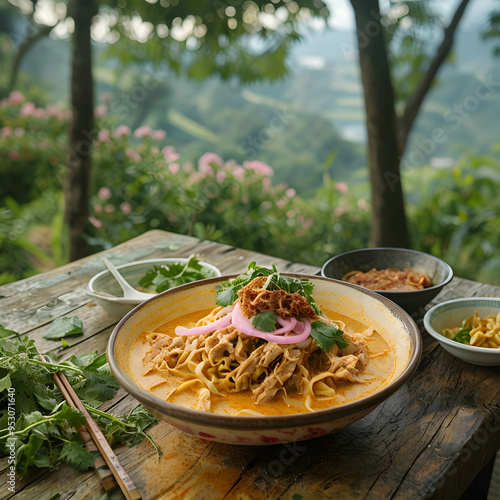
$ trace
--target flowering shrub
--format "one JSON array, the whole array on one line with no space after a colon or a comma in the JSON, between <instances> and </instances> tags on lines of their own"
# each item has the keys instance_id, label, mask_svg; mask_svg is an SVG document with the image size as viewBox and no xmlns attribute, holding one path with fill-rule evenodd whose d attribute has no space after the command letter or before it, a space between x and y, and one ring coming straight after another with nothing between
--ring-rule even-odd
<instances>
[{"instance_id":1,"label":"flowering shrub","mask_svg":"<svg viewBox=\"0 0 500 500\"><path fill-rule=\"evenodd\" d=\"M23 95L19 92L12 92L9 97L0 101L0 163L0 176L3 180L0 184L0 201L9 195L19 203L26 203L40 196L42 192L48 189L60 188L62 170L64 163L64 150L68 121L68 113L52 106L44 108L36 107L34 103L25 101Z\"/></svg>"},{"instance_id":2,"label":"flowering shrub","mask_svg":"<svg viewBox=\"0 0 500 500\"><path fill-rule=\"evenodd\" d=\"M275 256L318 265L335 253L368 244L369 206L350 193L346 184L332 182L326 175L324 187L317 192L314 199L305 200L285 184L273 184L273 169L260 161L245 161L241 165L232 160L225 161L214 153L204 153L195 165L183 161L173 145L165 145L166 132L143 126L133 131L126 125L113 125L111 120L106 118L106 105L102 104L95 109L96 119L101 125L93 140L93 177L87 240L96 251L112 246L155 228L188 234L270 254ZM51 190L62 193L68 113L55 108L38 108L18 93L14 93L0 102L0 153L9 159L0 166L7 182L0 189L0 201L11 195L18 203L29 203ZM56 214L53 205L44 218L48 226Z\"/></svg>"},{"instance_id":3,"label":"flowering shrub","mask_svg":"<svg viewBox=\"0 0 500 500\"><path fill-rule=\"evenodd\" d=\"M318 192L315 200L304 200L297 195L294 189L283 184L273 185L272 178L274 173L271 167L259 161L245 161L241 166L232 160L225 161L214 153L206 153L199 158L197 165L180 162L180 154L170 145L159 148L157 142L165 139L164 135L147 127L141 127L133 133L123 125L113 130L101 131L95 144L94 163L96 174L96 188L92 200L88 241L97 249L109 247L154 228L194 235L202 239L210 239L284 258L294 259L318 265L327 257L356 245L365 247L368 243L369 207L350 194L345 183L333 183L325 176L325 187ZM143 140L134 146L129 142L132 135ZM343 238L346 233L351 239Z\"/></svg>"}]
</instances>

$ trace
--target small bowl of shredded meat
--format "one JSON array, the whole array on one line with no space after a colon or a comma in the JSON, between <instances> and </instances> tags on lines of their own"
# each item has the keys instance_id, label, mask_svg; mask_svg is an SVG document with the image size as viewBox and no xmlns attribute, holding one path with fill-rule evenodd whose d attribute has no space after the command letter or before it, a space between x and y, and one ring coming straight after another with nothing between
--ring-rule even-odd
<instances>
[{"instance_id":1,"label":"small bowl of shredded meat","mask_svg":"<svg viewBox=\"0 0 500 500\"><path fill-rule=\"evenodd\" d=\"M354 250L340 254L329 259L322 267L322 276L348 282L374 291L392 300L414 316L423 316L426 305L453 279L453 270L446 262L430 254L410 249L387 247Z\"/></svg>"}]
</instances>

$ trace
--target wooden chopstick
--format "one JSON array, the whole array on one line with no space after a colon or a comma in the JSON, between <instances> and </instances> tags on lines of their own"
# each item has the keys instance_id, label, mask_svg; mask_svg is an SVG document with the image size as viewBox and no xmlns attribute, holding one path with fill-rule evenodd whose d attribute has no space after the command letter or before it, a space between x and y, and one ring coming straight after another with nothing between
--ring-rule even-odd
<instances>
[{"instance_id":1,"label":"wooden chopstick","mask_svg":"<svg viewBox=\"0 0 500 500\"><path fill-rule=\"evenodd\" d=\"M141 496L130 478L124 469L95 421L91 416L68 381L64 373L58 372L53 375L56 384L65 398L69 406L79 410L84 414L86 421L86 427L101 454L119 485L127 500L141 500ZM46 361L44 357L40 354L41 361Z\"/></svg>"},{"instance_id":2,"label":"wooden chopstick","mask_svg":"<svg viewBox=\"0 0 500 500\"><path fill-rule=\"evenodd\" d=\"M90 434L85 426L78 427L78 430L84 443L85 447L94 457L94 466L100 479L102 485L105 491L109 491L118 486L118 485L110 469L98 449ZM77 409L76 405L68 391L66 389L61 379L61 372L57 373L53 373L53 377L55 382L70 407ZM44 360L43 354L39 356Z\"/></svg>"}]
</instances>

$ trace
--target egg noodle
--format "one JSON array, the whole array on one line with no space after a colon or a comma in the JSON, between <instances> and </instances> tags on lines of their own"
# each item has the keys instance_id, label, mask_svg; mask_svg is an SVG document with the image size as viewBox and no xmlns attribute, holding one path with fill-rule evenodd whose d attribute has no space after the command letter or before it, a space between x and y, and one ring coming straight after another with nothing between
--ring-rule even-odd
<instances>
[{"instance_id":1,"label":"egg noodle","mask_svg":"<svg viewBox=\"0 0 500 500\"><path fill-rule=\"evenodd\" d=\"M159 374L166 378L173 376L179 379L179 384L168 392L165 399L175 403L187 394L196 397L191 407L206 411L214 411L212 403L214 397L237 393L248 393L255 405L264 405L278 398L289 403L290 397L299 397L305 412L317 409L315 402L336 399L338 386L368 383L372 377L365 371L370 359L368 344L375 332L372 327L363 332L345 332L345 324L341 321L333 321L321 313L318 317L305 299L301 307L296 294L277 290L274 299L270 291L264 288L264 280L257 278L238 292L238 300L232 305L215 307L209 314L197 321L195 325L176 326L176 335L160 332L145 332L145 338L150 347L143 360L144 371L142 375ZM276 328L272 333L260 332L247 323L242 311L255 311L270 312L266 307L273 307L281 311L276 323ZM329 344L327 349L311 334L316 330L323 331L329 328L336 332L337 341ZM292 309L298 319L291 317L285 319L286 311ZM247 408L241 411L245 414L260 414ZM246 334L236 328L235 324L242 327Z\"/></svg>"},{"instance_id":2,"label":"egg noodle","mask_svg":"<svg viewBox=\"0 0 500 500\"><path fill-rule=\"evenodd\" d=\"M453 329L444 329L443 334L448 338L477 347L500 348L500 312L496 315L489 315L481 318L476 310L474 314L464 320L461 327ZM464 341L464 336L467 341Z\"/></svg>"}]
</instances>

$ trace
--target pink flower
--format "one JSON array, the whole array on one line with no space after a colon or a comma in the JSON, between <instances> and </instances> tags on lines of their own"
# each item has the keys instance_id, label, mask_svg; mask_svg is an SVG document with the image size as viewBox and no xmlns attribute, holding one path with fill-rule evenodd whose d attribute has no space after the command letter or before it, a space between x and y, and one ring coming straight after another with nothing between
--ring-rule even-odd
<instances>
[{"instance_id":1,"label":"pink flower","mask_svg":"<svg viewBox=\"0 0 500 500\"><path fill-rule=\"evenodd\" d=\"M42 108L35 108L33 111L33 116L40 118L44 118L46 115L45 110Z\"/></svg>"},{"instance_id":2,"label":"pink flower","mask_svg":"<svg viewBox=\"0 0 500 500\"><path fill-rule=\"evenodd\" d=\"M286 217L290 219L294 217L295 215L295 211L293 210L288 210L286 213Z\"/></svg>"},{"instance_id":3,"label":"pink flower","mask_svg":"<svg viewBox=\"0 0 500 500\"><path fill-rule=\"evenodd\" d=\"M339 206L333 212L336 217L339 217L344 214L346 208Z\"/></svg>"},{"instance_id":4,"label":"pink flower","mask_svg":"<svg viewBox=\"0 0 500 500\"><path fill-rule=\"evenodd\" d=\"M0 137L2 137L7 138L12 136L13 130L11 126L7 126L0 129Z\"/></svg>"},{"instance_id":5,"label":"pink flower","mask_svg":"<svg viewBox=\"0 0 500 500\"><path fill-rule=\"evenodd\" d=\"M169 164L168 168L171 174L175 175L176 174L180 171L180 166L178 163L174 162L174 163Z\"/></svg>"},{"instance_id":6,"label":"pink flower","mask_svg":"<svg viewBox=\"0 0 500 500\"><path fill-rule=\"evenodd\" d=\"M135 149L130 148L126 148L125 153L128 158L137 163L141 161L142 159L139 153L134 150Z\"/></svg>"},{"instance_id":7,"label":"pink flower","mask_svg":"<svg viewBox=\"0 0 500 500\"><path fill-rule=\"evenodd\" d=\"M17 137L21 137L25 135L25 129L21 127L17 127L14 129L14 133Z\"/></svg>"},{"instance_id":8,"label":"pink flower","mask_svg":"<svg viewBox=\"0 0 500 500\"><path fill-rule=\"evenodd\" d=\"M245 170L243 167L239 166L237 166L233 171L233 176L237 179L241 180L244 178L245 174Z\"/></svg>"},{"instance_id":9,"label":"pink flower","mask_svg":"<svg viewBox=\"0 0 500 500\"><path fill-rule=\"evenodd\" d=\"M88 219L91 224L96 228L98 229L102 228L102 223L100 220L93 216L89 216Z\"/></svg>"},{"instance_id":10,"label":"pink flower","mask_svg":"<svg viewBox=\"0 0 500 500\"><path fill-rule=\"evenodd\" d=\"M99 204L95 204L93 207L95 213L101 213L103 211L103 207Z\"/></svg>"},{"instance_id":11,"label":"pink flower","mask_svg":"<svg viewBox=\"0 0 500 500\"><path fill-rule=\"evenodd\" d=\"M22 93L18 91L14 91L10 93L9 98L10 102L14 104L19 104L23 102L24 101L24 97Z\"/></svg>"},{"instance_id":12,"label":"pink flower","mask_svg":"<svg viewBox=\"0 0 500 500\"><path fill-rule=\"evenodd\" d=\"M152 131L150 135L151 135L152 139L162 141L160 140L164 140L166 136L166 132L165 131L161 129L157 129L157 130Z\"/></svg>"},{"instance_id":13,"label":"pink flower","mask_svg":"<svg viewBox=\"0 0 500 500\"><path fill-rule=\"evenodd\" d=\"M296 192L294 188L288 188L286 191L286 196L290 198L293 198L296 194Z\"/></svg>"},{"instance_id":14,"label":"pink flower","mask_svg":"<svg viewBox=\"0 0 500 500\"><path fill-rule=\"evenodd\" d=\"M258 174L264 176L273 176L274 172L272 168L268 165L263 162L255 160L256 161L247 161L243 162L243 167L249 170L253 170Z\"/></svg>"},{"instance_id":15,"label":"pink flower","mask_svg":"<svg viewBox=\"0 0 500 500\"><path fill-rule=\"evenodd\" d=\"M109 188L104 186L100 188L98 192L98 198L102 200L106 200L111 198L112 194Z\"/></svg>"},{"instance_id":16,"label":"pink flower","mask_svg":"<svg viewBox=\"0 0 500 500\"><path fill-rule=\"evenodd\" d=\"M122 212L122 213L126 215L131 213L132 212L132 208L130 203L126 201L120 204L120 208Z\"/></svg>"},{"instance_id":17,"label":"pink flower","mask_svg":"<svg viewBox=\"0 0 500 500\"><path fill-rule=\"evenodd\" d=\"M349 191L347 184L344 182L337 182L335 185L335 187L340 193L345 194Z\"/></svg>"},{"instance_id":18,"label":"pink flower","mask_svg":"<svg viewBox=\"0 0 500 500\"><path fill-rule=\"evenodd\" d=\"M19 160L19 156L18 152L14 151L10 151L8 155L13 161L17 161Z\"/></svg>"},{"instance_id":19,"label":"pink flower","mask_svg":"<svg viewBox=\"0 0 500 500\"><path fill-rule=\"evenodd\" d=\"M22 116L33 116L36 108L33 102L27 102L21 107L20 114Z\"/></svg>"},{"instance_id":20,"label":"pink flower","mask_svg":"<svg viewBox=\"0 0 500 500\"><path fill-rule=\"evenodd\" d=\"M104 92L106 93L101 94L101 100L105 102L113 100L112 99L112 94L108 92Z\"/></svg>"},{"instance_id":21,"label":"pink flower","mask_svg":"<svg viewBox=\"0 0 500 500\"><path fill-rule=\"evenodd\" d=\"M107 204L104 208L104 211L107 213L111 213L115 211L115 207L111 204Z\"/></svg>"},{"instance_id":22,"label":"pink flower","mask_svg":"<svg viewBox=\"0 0 500 500\"><path fill-rule=\"evenodd\" d=\"M216 174L216 180L220 183L224 182L224 181L226 178L226 172L224 171L218 171Z\"/></svg>"},{"instance_id":23,"label":"pink flower","mask_svg":"<svg viewBox=\"0 0 500 500\"><path fill-rule=\"evenodd\" d=\"M268 177L264 177L262 180L262 184L264 188L266 188L270 187L272 182L270 178Z\"/></svg>"},{"instance_id":24,"label":"pink flower","mask_svg":"<svg viewBox=\"0 0 500 500\"><path fill-rule=\"evenodd\" d=\"M167 162L173 161L177 161L180 157L179 153L177 153L174 147L169 145L170 146L165 146L161 151L164 157Z\"/></svg>"},{"instance_id":25,"label":"pink flower","mask_svg":"<svg viewBox=\"0 0 500 500\"><path fill-rule=\"evenodd\" d=\"M147 136L150 136L152 131L151 127L147 126L141 126L135 130L134 135L135 137L140 138Z\"/></svg>"},{"instance_id":26,"label":"pink flower","mask_svg":"<svg viewBox=\"0 0 500 500\"><path fill-rule=\"evenodd\" d=\"M103 143L105 143L109 142L110 138L110 133L108 129L101 129L98 134L98 140Z\"/></svg>"},{"instance_id":27,"label":"pink flower","mask_svg":"<svg viewBox=\"0 0 500 500\"><path fill-rule=\"evenodd\" d=\"M132 133L131 132L130 128L126 125L119 125L113 133L114 138L115 137L128 136Z\"/></svg>"},{"instance_id":28,"label":"pink flower","mask_svg":"<svg viewBox=\"0 0 500 500\"><path fill-rule=\"evenodd\" d=\"M198 161L198 168L200 172L210 175L215 171L211 165L213 163L222 166L224 163L221 157L215 153L207 152L200 157Z\"/></svg>"},{"instance_id":29,"label":"pink flower","mask_svg":"<svg viewBox=\"0 0 500 500\"><path fill-rule=\"evenodd\" d=\"M108 110L107 106L105 105L99 105L101 106L97 106L94 110L94 116L96 117L100 117L105 116Z\"/></svg>"},{"instance_id":30,"label":"pink flower","mask_svg":"<svg viewBox=\"0 0 500 500\"><path fill-rule=\"evenodd\" d=\"M363 199L359 199L357 202L357 206L361 209L366 211L370 211L370 205Z\"/></svg>"}]
</instances>

